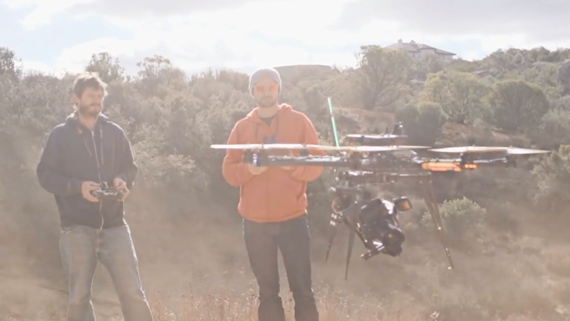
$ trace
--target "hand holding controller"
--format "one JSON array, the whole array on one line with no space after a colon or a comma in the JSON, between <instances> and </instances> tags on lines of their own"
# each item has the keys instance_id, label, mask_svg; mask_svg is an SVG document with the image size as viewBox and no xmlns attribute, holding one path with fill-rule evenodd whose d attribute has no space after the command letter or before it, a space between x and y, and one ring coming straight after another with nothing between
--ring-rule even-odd
<instances>
[{"instance_id":1,"label":"hand holding controller","mask_svg":"<svg viewBox=\"0 0 570 321\"><path fill-rule=\"evenodd\" d=\"M99 189L91 191L91 194L99 200L119 200L123 199L124 195L124 193L120 190L114 188L114 187L110 186L105 182L103 182L103 183Z\"/></svg>"}]
</instances>

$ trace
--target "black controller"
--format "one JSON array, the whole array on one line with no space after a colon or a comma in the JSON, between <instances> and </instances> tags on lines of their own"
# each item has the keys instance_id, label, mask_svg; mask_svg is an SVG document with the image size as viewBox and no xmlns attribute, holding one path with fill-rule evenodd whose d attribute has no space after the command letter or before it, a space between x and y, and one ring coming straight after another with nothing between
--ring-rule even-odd
<instances>
[{"instance_id":1,"label":"black controller","mask_svg":"<svg viewBox=\"0 0 570 321\"><path fill-rule=\"evenodd\" d=\"M100 200L117 200L121 199L124 195L122 191L116 189L110 186L105 182L104 181L101 185L100 189L91 191L91 194Z\"/></svg>"}]
</instances>

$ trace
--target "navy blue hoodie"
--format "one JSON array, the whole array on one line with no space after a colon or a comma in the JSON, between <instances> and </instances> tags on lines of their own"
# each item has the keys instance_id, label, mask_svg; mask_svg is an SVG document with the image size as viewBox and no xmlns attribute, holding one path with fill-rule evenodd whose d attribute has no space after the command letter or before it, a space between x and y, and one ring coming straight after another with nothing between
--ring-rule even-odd
<instances>
[{"instance_id":1,"label":"navy blue hoodie","mask_svg":"<svg viewBox=\"0 0 570 321\"><path fill-rule=\"evenodd\" d=\"M122 128L109 120L106 116L100 114L92 131L80 123L75 113L67 117L65 122L54 127L49 134L46 142L36 171L40 186L50 193L54 194L60 217L61 226L83 225L99 229L125 225L123 201L109 201L91 202L85 199L81 193L82 181L92 181L98 183L107 182L111 187L114 178L120 177L127 183L127 187L131 190L138 170L133 158L130 143Z\"/></svg>"}]
</instances>

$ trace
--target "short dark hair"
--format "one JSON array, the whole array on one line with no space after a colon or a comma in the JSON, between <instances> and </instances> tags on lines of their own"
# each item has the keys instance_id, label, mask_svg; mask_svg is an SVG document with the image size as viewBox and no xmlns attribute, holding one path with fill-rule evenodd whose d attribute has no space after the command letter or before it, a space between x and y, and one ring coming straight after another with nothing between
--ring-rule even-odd
<instances>
[{"instance_id":1,"label":"short dark hair","mask_svg":"<svg viewBox=\"0 0 570 321\"><path fill-rule=\"evenodd\" d=\"M81 97L81 96L86 88L102 89L105 97L107 94L107 90L106 92L107 85L99 76L97 72L92 72L86 71L79 75L75 80L73 84L73 92L77 97Z\"/></svg>"}]
</instances>

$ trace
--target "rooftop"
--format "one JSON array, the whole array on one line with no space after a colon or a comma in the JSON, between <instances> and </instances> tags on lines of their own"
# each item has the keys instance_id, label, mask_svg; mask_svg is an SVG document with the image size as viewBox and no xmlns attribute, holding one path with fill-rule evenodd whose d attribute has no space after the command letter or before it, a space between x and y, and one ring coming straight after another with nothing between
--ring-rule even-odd
<instances>
[{"instance_id":1,"label":"rooftop","mask_svg":"<svg viewBox=\"0 0 570 321\"><path fill-rule=\"evenodd\" d=\"M403 49L409 52L414 52L418 53L422 51L423 50L433 50L437 53L443 55L455 55L457 54L451 52L440 49L424 44L417 43L413 40L412 40L408 43L402 41L402 39L399 39L397 43L392 44L386 47L386 48L397 49Z\"/></svg>"}]
</instances>

